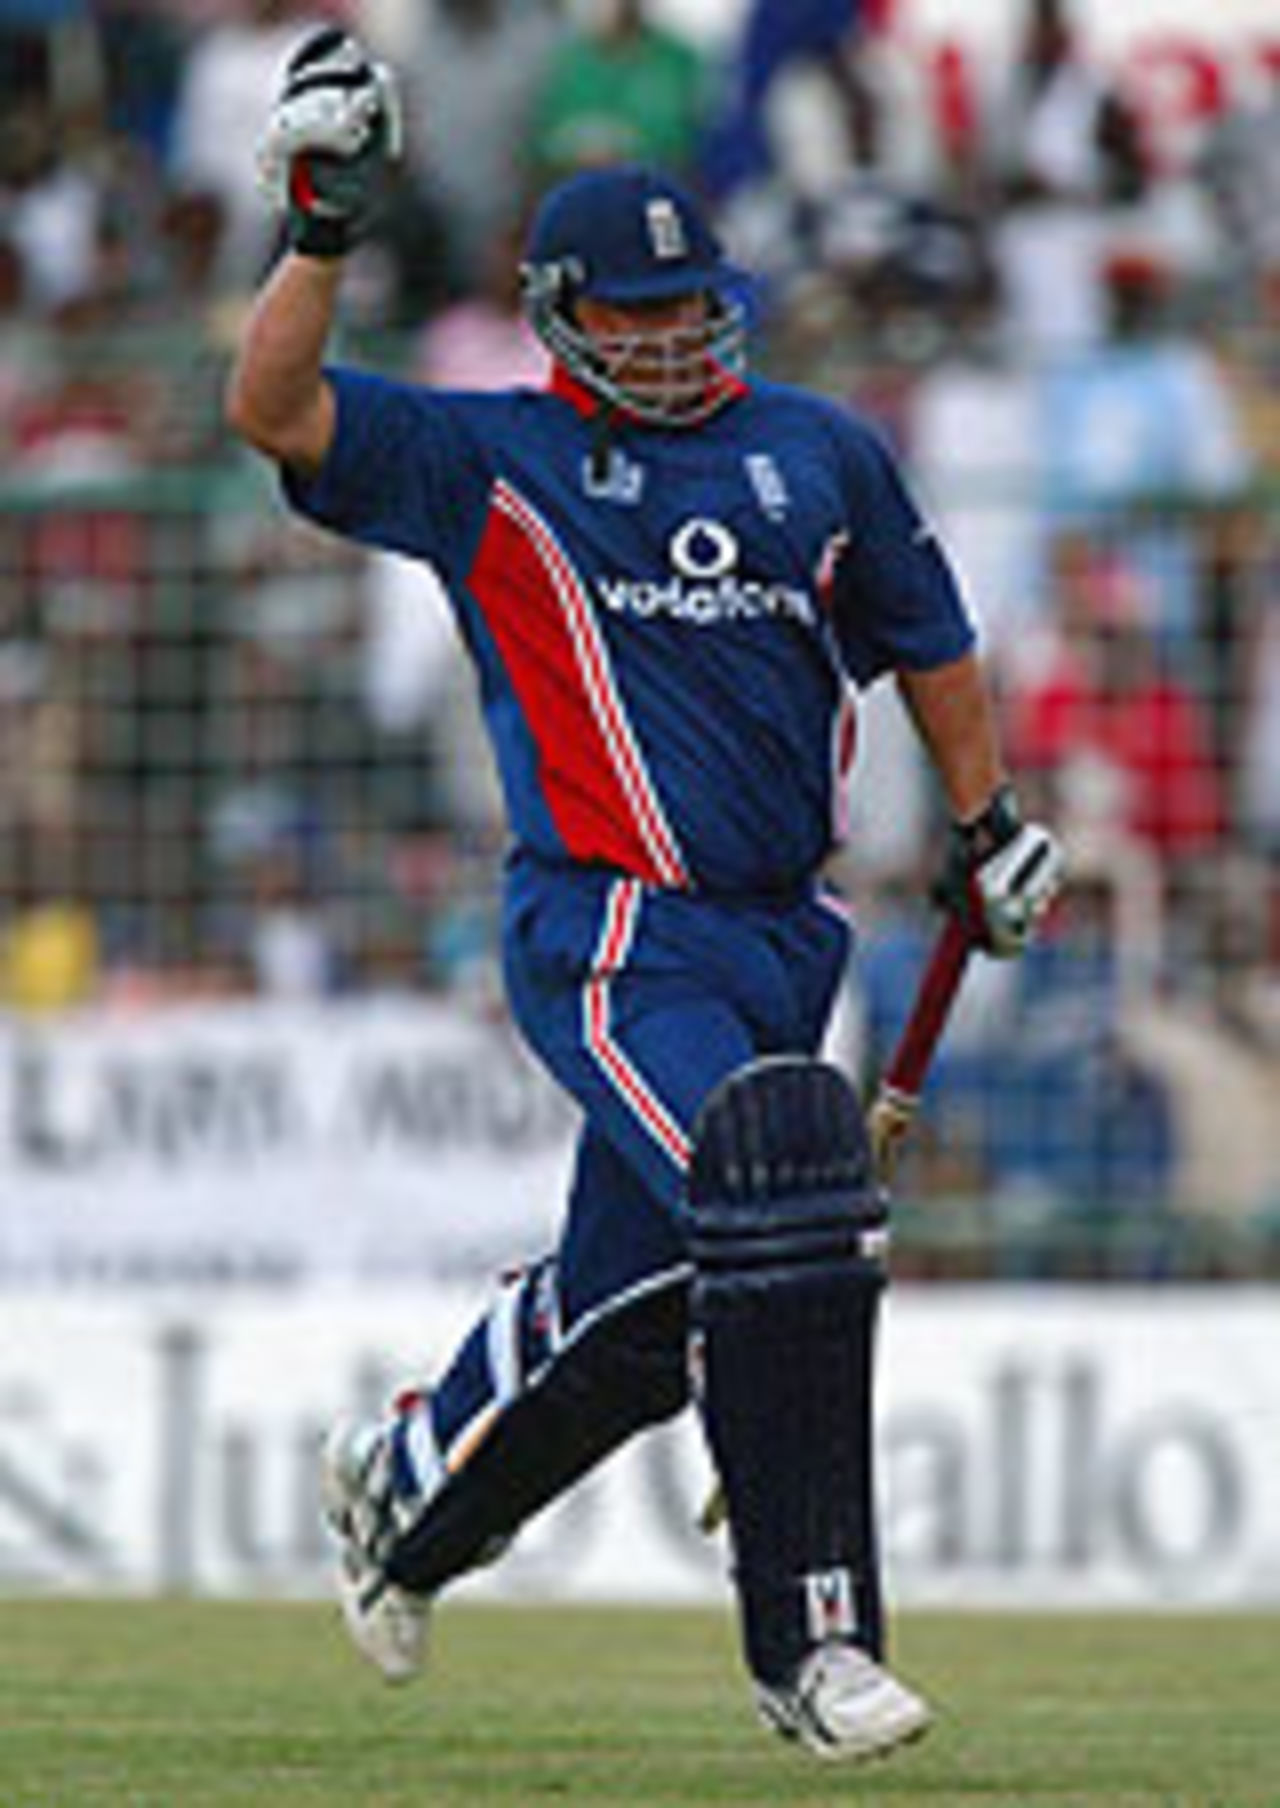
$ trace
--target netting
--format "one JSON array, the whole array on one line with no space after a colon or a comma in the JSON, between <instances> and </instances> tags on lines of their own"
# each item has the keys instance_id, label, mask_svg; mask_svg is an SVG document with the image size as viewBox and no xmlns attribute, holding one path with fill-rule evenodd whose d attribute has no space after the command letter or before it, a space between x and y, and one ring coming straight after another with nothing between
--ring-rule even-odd
<instances>
[{"instance_id":1,"label":"netting","mask_svg":"<svg viewBox=\"0 0 1280 1808\"><path fill-rule=\"evenodd\" d=\"M1189 344L1132 362L1003 374L954 354L911 372L903 443L910 467L975 597L1024 803L1058 823L1071 849L1073 889L1051 935L1021 964L979 963L948 1033L906 1176L919 1210L903 1222L904 1259L926 1272L1256 1274L1272 1257L1280 1214L1280 627L1273 485L1254 430L1270 405L1265 356L1216 358ZM335 1001L387 989L493 1000L497 992L495 904L503 835L468 675L429 573L357 552L285 515L268 473L221 437L214 352L167 361L137 341L61 344L0 493L0 983L12 1018L230 996ZM871 1074L895 1037L933 930L926 899L943 829L936 794L884 690L869 699L850 845L836 864L862 919L862 955L849 991L854 1056ZM150 457L137 460L138 414L154 408Z\"/></svg>"}]
</instances>

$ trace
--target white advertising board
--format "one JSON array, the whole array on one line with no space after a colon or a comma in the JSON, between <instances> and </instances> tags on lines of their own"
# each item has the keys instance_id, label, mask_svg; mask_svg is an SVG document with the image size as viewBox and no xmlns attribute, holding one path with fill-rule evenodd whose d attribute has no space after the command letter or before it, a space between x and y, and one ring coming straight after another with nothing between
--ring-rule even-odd
<instances>
[{"instance_id":1,"label":"white advertising board","mask_svg":"<svg viewBox=\"0 0 1280 1808\"><path fill-rule=\"evenodd\" d=\"M569 1107L502 1024L427 1000L402 999L311 1008L226 1003L140 1014L86 1013L43 1022L0 1023L0 1286L300 1284L423 1276L476 1278L539 1251L560 1211L575 1126Z\"/></svg>"},{"instance_id":2,"label":"white advertising board","mask_svg":"<svg viewBox=\"0 0 1280 1808\"><path fill-rule=\"evenodd\" d=\"M1280 1602L1280 1302L1275 1291L903 1289L891 1297L883 1349L880 1443L888 1573L892 1598L901 1604L1043 1606L1273 1605ZM269 1301L228 1298L193 1309L54 1295L6 1302L0 1318L0 1588L312 1595L324 1590L328 1556L316 1513L314 1453L322 1428L335 1413L379 1403L395 1383L433 1371L479 1303L470 1288L426 1287ZM708 1474L695 1423L690 1417L637 1443L532 1526L503 1564L462 1587L494 1598L725 1600L726 1551L693 1528Z\"/></svg>"}]
</instances>

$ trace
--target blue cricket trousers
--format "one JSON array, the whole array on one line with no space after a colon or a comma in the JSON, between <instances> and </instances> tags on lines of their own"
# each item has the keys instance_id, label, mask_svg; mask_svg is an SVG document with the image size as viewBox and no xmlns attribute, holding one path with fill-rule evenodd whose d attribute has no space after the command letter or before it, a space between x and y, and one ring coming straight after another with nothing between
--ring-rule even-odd
<instances>
[{"instance_id":1,"label":"blue cricket trousers","mask_svg":"<svg viewBox=\"0 0 1280 1808\"><path fill-rule=\"evenodd\" d=\"M707 1095L730 1073L758 1056L819 1051L849 954L850 929L836 902L816 889L808 895L728 901L651 888L638 880L601 870L554 867L517 854L509 870L504 931L505 975L512 1010L523 1036L585 1114L557 1268L564 1327L686 1266L679 1211L695 1119Z\"/></svg>"}]
</instances>

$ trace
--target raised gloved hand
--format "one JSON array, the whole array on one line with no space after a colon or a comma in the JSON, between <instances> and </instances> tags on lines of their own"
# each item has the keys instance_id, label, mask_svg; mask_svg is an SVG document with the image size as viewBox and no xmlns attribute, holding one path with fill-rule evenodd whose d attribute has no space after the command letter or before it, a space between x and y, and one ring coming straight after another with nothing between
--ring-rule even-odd
<instances>
[{"instance_id":1,"label":"raised gloved hand","mask_svg":"<svg viewBox=\"0 0 1280 1808\"><path fill-rule=\"evenodd\" d=\"M389 69L372 59L354 38L332 26L308 37L286 63L281 91L257 150L259 184L274 207L285 217L291 248L311 256L334 259L347 253L366 225L387 163L400 154L402 136L401 113L395 81Z\"/></svg>"},{"instance_id":2,"label":"raised gloved hand","mask_svg":"<svg viewBox=\"0 0 1280 1808\"><path fill-rule=\"evenodd\" d=\"M953 824L949 854L936 893L938 901L961 916L978 946L999 958L1020 955L1061 888L1064 864L1061 846L1053 833L1042 825L1023 822L1010 786L999 790L981 814L969 822Z\"/></svg>"}]
</instances>

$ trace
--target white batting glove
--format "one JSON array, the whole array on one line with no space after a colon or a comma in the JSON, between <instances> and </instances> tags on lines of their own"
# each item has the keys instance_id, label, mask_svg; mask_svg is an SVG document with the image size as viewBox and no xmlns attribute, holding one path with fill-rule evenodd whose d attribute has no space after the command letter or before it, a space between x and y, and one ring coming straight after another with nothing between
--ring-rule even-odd
<instances>
[{"instance_id":1,"label":"white batting glove","mask_svg":"<svg viewBox=\"0 0 1280 1808\"><path fill-rule=\"evenodd\" d=\"M938 890L939 902L956 911L969 926L979 947L1003 959L1021 954L1063 886L1065 857L1057 837L1046 826L1022 821L1011 789L1005 786L978 817L969 823L953 825L951 850Z\"/></svg>"},{"instance_id":2,"label":"white batting glove","mask_svg":"<svg viewBox=\"0 0 1280 1808\"><path fill-rule=\"evenodd\" d=\"M336 257L348 250L365 223L385 164L400 155L403 135L402 116L396 80L389 68L371 58L357 40L334 26L325 28L306 39L285 66L281 93L257 148L258 186L274 208L286 218L292 247L315 256Z\"/></svg>"}]
</instances>

